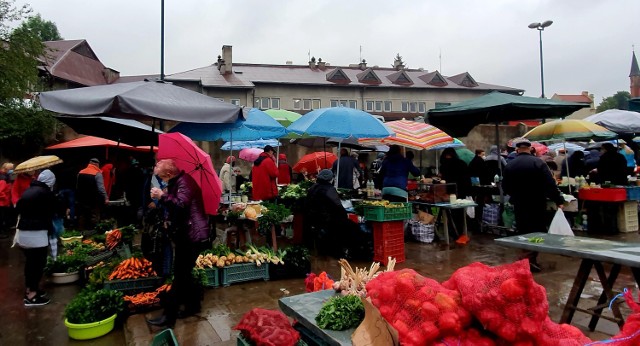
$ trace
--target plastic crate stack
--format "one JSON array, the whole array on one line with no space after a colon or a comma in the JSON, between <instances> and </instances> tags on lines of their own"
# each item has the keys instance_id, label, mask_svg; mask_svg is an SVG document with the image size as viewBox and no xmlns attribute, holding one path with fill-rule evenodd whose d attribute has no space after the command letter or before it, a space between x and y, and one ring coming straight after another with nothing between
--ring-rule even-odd
<instances>
[{"instance_id":1,"label":"plastic crate stack","mask_svg":"<svg viewBox=\"0 0 640 346\"><path fill-rule=\"evenodd\" d=\"M619 232L634 232L638 231L639 227L638 216L638 202L634 200L621 203L618 213L617 221Z\"/></svg>"},{"instance_id":2,"label":"plastic crate stack","mask_svg":"<svg viewBox=\"0 0 640 346\"><path fill-rule=\"evenodd\" d=\"M385 221L383 222L373 222L374 254L373 261L381 262L386 266L390 257L396 258L396 263L400 263L405 261L404 230L404 221Z\"/></svg>"}]
</instances>

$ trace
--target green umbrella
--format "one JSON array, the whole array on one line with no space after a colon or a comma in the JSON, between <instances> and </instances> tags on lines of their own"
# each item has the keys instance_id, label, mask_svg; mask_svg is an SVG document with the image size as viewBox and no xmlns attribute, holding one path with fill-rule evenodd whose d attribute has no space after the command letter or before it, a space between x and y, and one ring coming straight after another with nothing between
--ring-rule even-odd
<instances>
[{"instance_id":1,"label":"green umbrella","mask_svg":"<svg viewBox=\"0 0 640 346\"><path fill-rule=\"evenodd\" d=\"M264 111L276 120L285 127L287 127L296 120L302 116L298 113L282 109L269 109Z\"/></svg>"},{"instance_id":2,"label":"green umbrella","mask_svg":"<svg viewBox=\"0 0 640 346\"><path fill-rule=\"evenodd\" d=\"M469 164L474 157L476 155L472 151L466 148L455 148L455 150L459 158L468 164Z\"/></svg>"}]
</instances>

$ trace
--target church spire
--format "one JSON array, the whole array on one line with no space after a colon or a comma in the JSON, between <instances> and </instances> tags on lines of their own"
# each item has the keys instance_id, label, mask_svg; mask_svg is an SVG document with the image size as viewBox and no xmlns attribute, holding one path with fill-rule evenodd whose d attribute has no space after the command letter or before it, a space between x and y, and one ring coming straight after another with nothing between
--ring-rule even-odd
<instances>
[{"instance_id":1,"label":"church spire","mask_svg":"<svg viewBox=\"0 0 640 346\"><path fill-rule=\"evenodd\" d=\"M635 51L633 51L632 58L631 69L629 77L636 76L640 76L640 69L636 58Z\"/></svg>"},{"instance_id":2,"label":"church spire","mask_svg":"<svg viewBox=\"0 0 640 346\"><path fill-rule=\"evenodd\" d=\"M629 77L630 79L630 93L632 98L640 97L640 69L636 58L635 51L633 51L632 58L631 69Z\"/></svg>"}]
</instances>

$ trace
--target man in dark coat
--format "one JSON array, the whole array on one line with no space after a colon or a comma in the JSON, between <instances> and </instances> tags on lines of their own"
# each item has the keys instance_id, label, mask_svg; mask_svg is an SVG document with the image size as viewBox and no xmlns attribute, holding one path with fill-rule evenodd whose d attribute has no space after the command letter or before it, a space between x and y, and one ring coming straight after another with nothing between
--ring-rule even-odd
<instances>
[{"instance_id":1,"label":"man in dark coat","mask_svg":"<svg viewBox=\"0 0 640 346\"><path fill-rule=\"evenodd\" d=\"M477 182L486 185L490 182L487 182L486 180L488 169L485 160L485 151L481 149L476 149L474 158L471 161L468 166L469 168L469 173L470 177L477 177L479 181Z\"/></svg>"},{"instance_id":2,"label":"man in dark coat","mask_svg":"<svg viewBox=\"0 0 640 346\"><path fill-rule=\"evenodd\" d=\"M358 161L351 157L346 149L342 148L340 151L340 158L334 162L331 169L334 175L338 174L338 188L350 189L354 189L354 172L359 172L359 166ZM337 168L339 164L339 173Z\"/></svg>"},{"instance_id":3,"label":"man in dark coat","mask_svg":"<svg viewBox=\"0 0 640 346\"><path fill-rule=\"evenodd\" d=\"M508 163L504 171L503 182L503 189L510 197L509 201L514 207L517 231L521 234L537 232L545 232L547 228L547 219L543 217L546 210L547 197L555 202L561 209L563 205L564 200L549 169L544 162L530 153L531 144L527 139L521 138L514 141L517 153L516 157ZM537 272L541 270L537 262L537 252L530 252L526 254L529 259L532 272Z\"/></svg>"},{"instance_id":4,"label":"man in dark coat","mask_svg":"<svg viewBox=\"0 0 640 346\"><path fill-rule=\"evenodd\" d=\"M602 155L601 155L597 165L597 174L599 183L604 183L608 181L616 185L627 185L627 162L624 156L618 152L612 143L603 143L601 149Z\"/></svg>"},{"instance_id":5,"label":"man in dark coat","mask_svg":"<svg viewBox=\"0 0 640 346\"><path fill-rule=\"evenodd\" d=\"M304 221L305 225L305 243L312 247L314 239L318 242L318 249L322 252L326 252L337 257L348 257L353 255L354 246L357 245L355 241L355 237L358 231L358 225L348 219L347 213L342 204L336 189L332 183L334 176L332 172L327 169L323 169L319 173L315 184L309 188L307 196L307 206L305 209Z\"/></svg>"},{"instance_id":6,"label":"man in dark coat","mask_svg":"<svg viewBox=\"0 0 640 346\"><path fill-rule=\"evenodd\" d=\"M78 213L78 227L82 230L92 230L100 219L101 207L108 203L109 199L105 189L104 181L100 167L100 161L96 158L92 158L86 168L80 171L77 178L76 193L76 209Z\"/></svg>"}]
</instances>

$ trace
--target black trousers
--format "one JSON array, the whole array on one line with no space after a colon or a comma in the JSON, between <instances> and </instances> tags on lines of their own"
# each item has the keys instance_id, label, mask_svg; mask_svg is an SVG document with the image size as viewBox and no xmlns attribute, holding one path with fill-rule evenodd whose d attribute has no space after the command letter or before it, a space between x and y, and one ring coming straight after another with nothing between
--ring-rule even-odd
<instances>
[{"instance_id":1,"label":"black trousers","mask_svg":"<svg viewBox=\"0 0 640 346\"><path fill-rule=\"evenodd\" d=\"M541 203L520 203L514 205L514 210L517 233L520 234L524 234L538 232L547 232L547 228L549 225L546 215L546 201ZM537 264L537 260L538 252L530 251L525 250L521 257L524 258L528 258L531 263Z\"/></svg>"},{"instance_id":2,"label":"black trousers","mask_svg":"<svg viewBox=\"0 0 640 346\"><path fill-rule=\"evenodd\" d=\"M25 256L25 265L24 269L25 283L26 288L31 292L36 292L39 288L40 282L42 278L48 255L48 247L41 247L39 248L24 248L22 249Z\"/></svg>"},{"instance_id":3,"label":"black trousers","mask_svg":"<svg viewBox=\"0 0 640 346\"><path fill-rule=\"evenodd\" d=\"M164 314L170 320L176 320L180 305L184 305L186 311L199 311L201 307L201 301L203 294L203 289L201 285L193 279L192 272L197 258L200 253L211 248L211 242L205 241L196 243L187 241L176 241L175 246L174 273L174 279L170 290L165 297L163 304L165 307Z\"/></svg>"}]
</instances>

